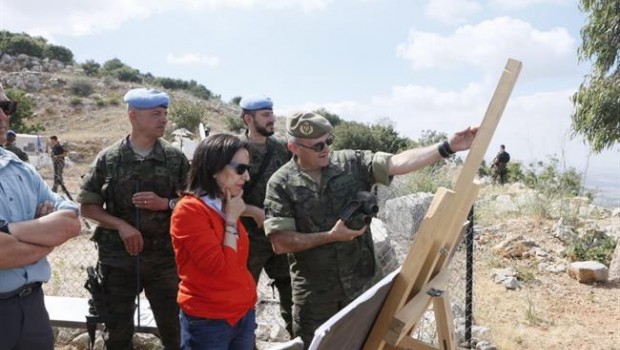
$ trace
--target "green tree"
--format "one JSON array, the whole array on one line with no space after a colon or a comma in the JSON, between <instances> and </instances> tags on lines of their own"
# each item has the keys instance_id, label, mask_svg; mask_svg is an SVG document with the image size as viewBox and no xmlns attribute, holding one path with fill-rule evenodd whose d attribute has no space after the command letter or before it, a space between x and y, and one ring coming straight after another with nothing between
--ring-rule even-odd
<instances>
[{"instance_id":1,"label":"green tree","mask_svg":"<svg viewBox=\"0 0 620 350\"><path fill-rule=\"evenodd\" d=\"M91 59L92 60L88 60L84 63L81 66L84 72L87 76L96 76L99 74L99 70L101 67L101 65L95 61Z\"/></svg>"},{"instance_id":2,"label":"green tree","mask_svg":"<svg viewBox=\"0 0 620 350\"><path fill-rule=\"evenodd\" d=\"M332 113L328 111L324 108L320 108L312 112L321 115L327 119L331 124L334 128L335 127L342 123L344 121L336 114Z\"/></svg>"},{"instance_id":3,"label":"green tree","mask_svg":"<svg viewBox=\"0 0 620 350\"><path fill-rule=\"evenodd\" d=\"M233 97L230 101L230 103L238 106L242 98L241 96L237 96Z\"/></svg>"},{"instance_id":4,"label":"green tree","mask_svg":"<svg viewBox=\"0 0 620 350\"><path fill-rule=\"evenodd\" d=\"M581 30L582 44L577 52L581 61L593 60L592 72L584 78L583 82L572 98L575 108L572 117L572 123L573 135L580 134L585 138L595 152L599 152L616 144L620 139L620 83L620 3L616 0L580 0L579 4L581 11L587 13L588 17L586 23Z\"/></svg>"},{"instance_id":5,"label":"green tree","mask_svg":"<svg viewBox=\"0 0 620 350\"><path fill-rule=\"evenodd\" d=\"M202 121L205 108L199 103L182 99L173 101L175 102L171 104L169 111L169 119L176 124L178 128L184 128L192 132L196 131L200 122Z\"/></svg>"},{"instance_id":6,"label":"green tree","mask_svg":"<svg viewBox=\"0 0 620 350\"><path fill-rule=\"evenodd\" d=\"M6 92L7 96L10 100L18 103L16 112L11 115L10 122L10 128L18 133L33 133L45 130L44 126L40 124L34 124L28 125L25 121L33 116L34 101L23 91L15 89L7 89Z\"/></svg>"},{"instance_id":7,"label":"green tree","mask_svg":"<svg viewBox=\"0 0 620 350\"><path fill-rule=\"evenodd\" d=\"M61 62L66 65L73 64L74 57L72 51L62 46L56 45L46 45L43 50L43 56L50 59L55 59Z\"/></svg>"},{"instance_id":8,"label":"green tree","mask_svg":"<svg viewBox=\"0 0 620 350\"><path fill-rule=\"evenodd\" d=\"M44 46L40 44L40 42L27 35L14 35L4 43L4 51L10 55L26 54L27 55L37 57L42 57L43 50Z\"/></svg>"},{"instance_id":9,"label":"green tree","mask_svg":"<svg viewBox=\"0 0 620 350\"><path fill-rule=\"evenodd\" d=\"M358 122L342 121L334 130L335 139L334 141L333 148L337 150L340 149L369 150L377 152L381 148L372 132L371 128L367 125Z\"/></svg>"},{"instance_id":10,"label":"green tree","mask_svg":"<svg viewBox=\"0 0 620 350\"><path fill-rule=\"evenodd\" d=\"M113 59L107 61L103 63L102 70L103 70L109 73L110 73L118 69L120 69L124 67L127 67L121 60L117 58L113 58Z\"/></svg>"}]
</instances>

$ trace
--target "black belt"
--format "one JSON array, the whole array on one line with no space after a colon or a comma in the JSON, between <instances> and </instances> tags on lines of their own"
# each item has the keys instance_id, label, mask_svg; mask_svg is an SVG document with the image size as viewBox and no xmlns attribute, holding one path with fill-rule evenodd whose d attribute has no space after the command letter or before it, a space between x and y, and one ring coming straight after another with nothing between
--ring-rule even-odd
<instances>
[{"instance_id":1,"label":"black belt","mask_svg":"<svg viewBox=\"0 0 620 350\"><path fill-rule=\"evenodd\" d=\"M2 293L0 293L0 299L9 299L14 297L18 297L23 298L29 296L33 292L39 288L40 288L42 283L40 282L33 282L35 283L30 283L23 286L13 291Z\"/></svg>"}]
</instances>

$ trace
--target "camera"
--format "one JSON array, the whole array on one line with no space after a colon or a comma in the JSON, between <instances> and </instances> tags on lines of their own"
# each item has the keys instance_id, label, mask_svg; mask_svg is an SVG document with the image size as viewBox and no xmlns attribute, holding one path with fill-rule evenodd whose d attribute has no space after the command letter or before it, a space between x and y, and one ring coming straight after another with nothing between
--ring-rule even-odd
<instances>
[{"instance_id":1,"label":"camera","mask_svg":"<svg viewBox=\"0 0 620 350\"><path fill-rule=\"evenodd\" d=\"M379 208L377 203L376 188L373 192L361 191L357 193L355 199L351 200L341 212L340 217L345 223L346 226L351 229L358 230L367 225L369 225L378 212Z\"/></svg>"}]
</instances>

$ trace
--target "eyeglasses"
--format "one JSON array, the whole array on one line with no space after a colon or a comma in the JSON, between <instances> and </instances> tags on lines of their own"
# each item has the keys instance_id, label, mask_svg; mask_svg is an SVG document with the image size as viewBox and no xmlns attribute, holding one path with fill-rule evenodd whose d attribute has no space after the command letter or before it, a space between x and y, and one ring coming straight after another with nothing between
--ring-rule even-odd
<instances>
[{"instance_id":1,"label":"eyeglasses","mask_svg":"<svg viewBox=\"0 0 620 350\"><path fill-rule=\"evenodd\" d=\"M227 165L233 168L238 175L243 175L247 170L248 174L250 170L252 165L239 163L232 161Z\"/></svg>"},{"instance_id":2,"label":"eyeglasses","mask_svg":"<svg viewBox=\"0 0 620 350\"><path fill-rule=\"evenodd\" d=\"M320 142L315 144L311 146L304 145L300 143L295 143L299 146L305 148L310 149L318 153L324 150L326 146L331 146L334 140L334 136L330 135L324 142Z\"/></svg>"},{"instance_id":3,"label":"eyeglasses","mask_svg":"<svg viewBox=\"0 0 620 350\"><path fill-rule=\"evenodd\" d=\"M17 108L17 102L13 101L0 101L0 108L3 110L4 114L8 116L14 113L16 113L15 112Z\"/></svg>"}]
</instances>

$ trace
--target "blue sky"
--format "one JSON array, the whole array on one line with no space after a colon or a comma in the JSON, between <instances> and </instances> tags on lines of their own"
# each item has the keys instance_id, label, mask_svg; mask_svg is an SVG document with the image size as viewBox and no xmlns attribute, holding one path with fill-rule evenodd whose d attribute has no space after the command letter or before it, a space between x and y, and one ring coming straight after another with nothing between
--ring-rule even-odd
<instances>
[{"instance_id":1,"label":"blue sky","mask_svg":"<svg viewBox=\"0 0 620 350\"><path fill-rule=\"evenodd\" d=\"M115 57L143 72L150 72L157 76L196 80L226 100L238 95L262 93L273 97L277 114L284 115L294 110L324 107L347 120L374 122L387 117L403 135L416 138L426 129L450 133L481 121L506 61L510 57L524 62L521 75L487 153L487 162L491 159L502 142L515 160L543 160L554 154L586 174L586 182L598 176L620 192L620 152L618 147L595 156L589 156L587 148L580 139L570 140L571 97L590 67L577 61L576 50L581 41L579 31L586 20L574 0L150 0L65 0L43 2L32 0L0 0L0 27L11 31L42 35L52 42L71 48L79 63L91 58L100 63Z\"/></svg>"}]
</instances>

